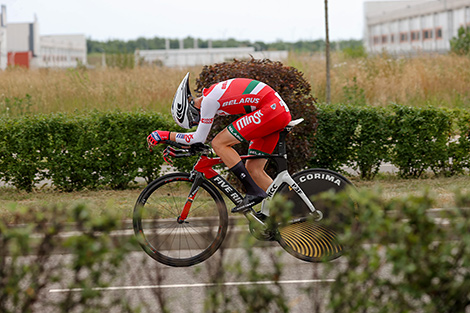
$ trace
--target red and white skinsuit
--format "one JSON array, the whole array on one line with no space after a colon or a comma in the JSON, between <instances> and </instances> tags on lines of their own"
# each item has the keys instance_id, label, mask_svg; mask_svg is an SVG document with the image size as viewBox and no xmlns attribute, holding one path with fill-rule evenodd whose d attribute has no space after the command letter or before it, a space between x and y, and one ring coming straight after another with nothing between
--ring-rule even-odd
<instances>
[{"instance_id":1,"label":"red and white skinsuit","mask_svg":"<svg viewBox=\"0 0 470 313\"><path fill-rule=\"evenodd\" d=\"M209 133L213 123L215 115L230 115L245 114L227 127L227 128L232 135L241 141L250 141L249 154L261 155L272 153L279 139L279 134L291 120L291 116L288 107L276 91L264 83L255 80L242 78L235 78L212 85L210 88L203 90L200 112L200 120L196 131L189 133L180 133L176 134L176 141L183 144L204 143Z\"/></svg>"}]
</instances>

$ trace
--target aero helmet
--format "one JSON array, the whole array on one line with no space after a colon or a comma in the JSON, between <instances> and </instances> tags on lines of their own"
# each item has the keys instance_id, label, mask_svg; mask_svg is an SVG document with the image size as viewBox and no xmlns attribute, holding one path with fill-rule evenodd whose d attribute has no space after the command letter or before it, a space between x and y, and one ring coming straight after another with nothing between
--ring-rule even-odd
<instances>
[{"instance_id":1,"label":"aero helmet","mask_svg":"<svg viewBox=\"0 0 470 313\"><path fill-rule=\"evenodd\" d=\"M194 105L194 99L191 93L189 85L189 77L190 73L188 72L180 84L175 94L171 109L171 113L176 123L180 126L184 128L189 129L195 126L199 123L200 117L200 113L198 109Z\"/></svg>"}]
</instances>

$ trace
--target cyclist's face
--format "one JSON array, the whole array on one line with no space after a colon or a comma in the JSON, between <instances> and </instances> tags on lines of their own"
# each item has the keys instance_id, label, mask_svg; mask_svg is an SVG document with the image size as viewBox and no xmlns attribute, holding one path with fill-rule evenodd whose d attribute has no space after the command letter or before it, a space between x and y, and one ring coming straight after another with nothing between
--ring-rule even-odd
<instances>
[{"instance_id":1,"label":"cyclist's face","mask_svg":"<svg viewBox=\"0 0 470 313\"><path fill-rule=\"evenodd\" d=\"M197 97L199 98L195 98L194 101L194 106L199 109L200 109L202 100L202 97Z\"/></svg>"}]
</instances>

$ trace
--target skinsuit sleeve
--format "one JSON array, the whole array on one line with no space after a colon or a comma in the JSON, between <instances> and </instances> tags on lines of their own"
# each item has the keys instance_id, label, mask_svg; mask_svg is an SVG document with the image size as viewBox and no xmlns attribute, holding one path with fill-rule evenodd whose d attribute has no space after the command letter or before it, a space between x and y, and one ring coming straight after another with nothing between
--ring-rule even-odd
<instances>
[{"instance_id":1,"label":"skinsuit sleeve","mask_svg":"<svg viewBox=\"0 0 470 313\"><path fill-rule=\"evenodd\" d=\"M214 99L203 97L201 104L201 114L199 123L197 128L195 132L185 133L176 133L176 142L190 145L196 143L205 143L205 142L210 131L216 114L220 106L219 102Z\"/></svg>"}]
</instances>

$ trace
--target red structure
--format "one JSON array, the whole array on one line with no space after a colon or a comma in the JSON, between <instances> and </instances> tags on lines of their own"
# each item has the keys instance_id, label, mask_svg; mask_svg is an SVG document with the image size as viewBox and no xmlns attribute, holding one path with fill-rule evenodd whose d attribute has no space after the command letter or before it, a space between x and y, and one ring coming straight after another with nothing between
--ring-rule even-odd
<instances>
[{"instance_id":1,"label":"red structure","mask_svg":"<svg viewBox=\"0 0 470 313\"><path fill-rule=\"evenodd\" d=\"M32 59L32 51L27 51L25 52L8 52L8 66L19 66L23 67L30 68L30 64Z\"/></svg>"}]
</instances>

